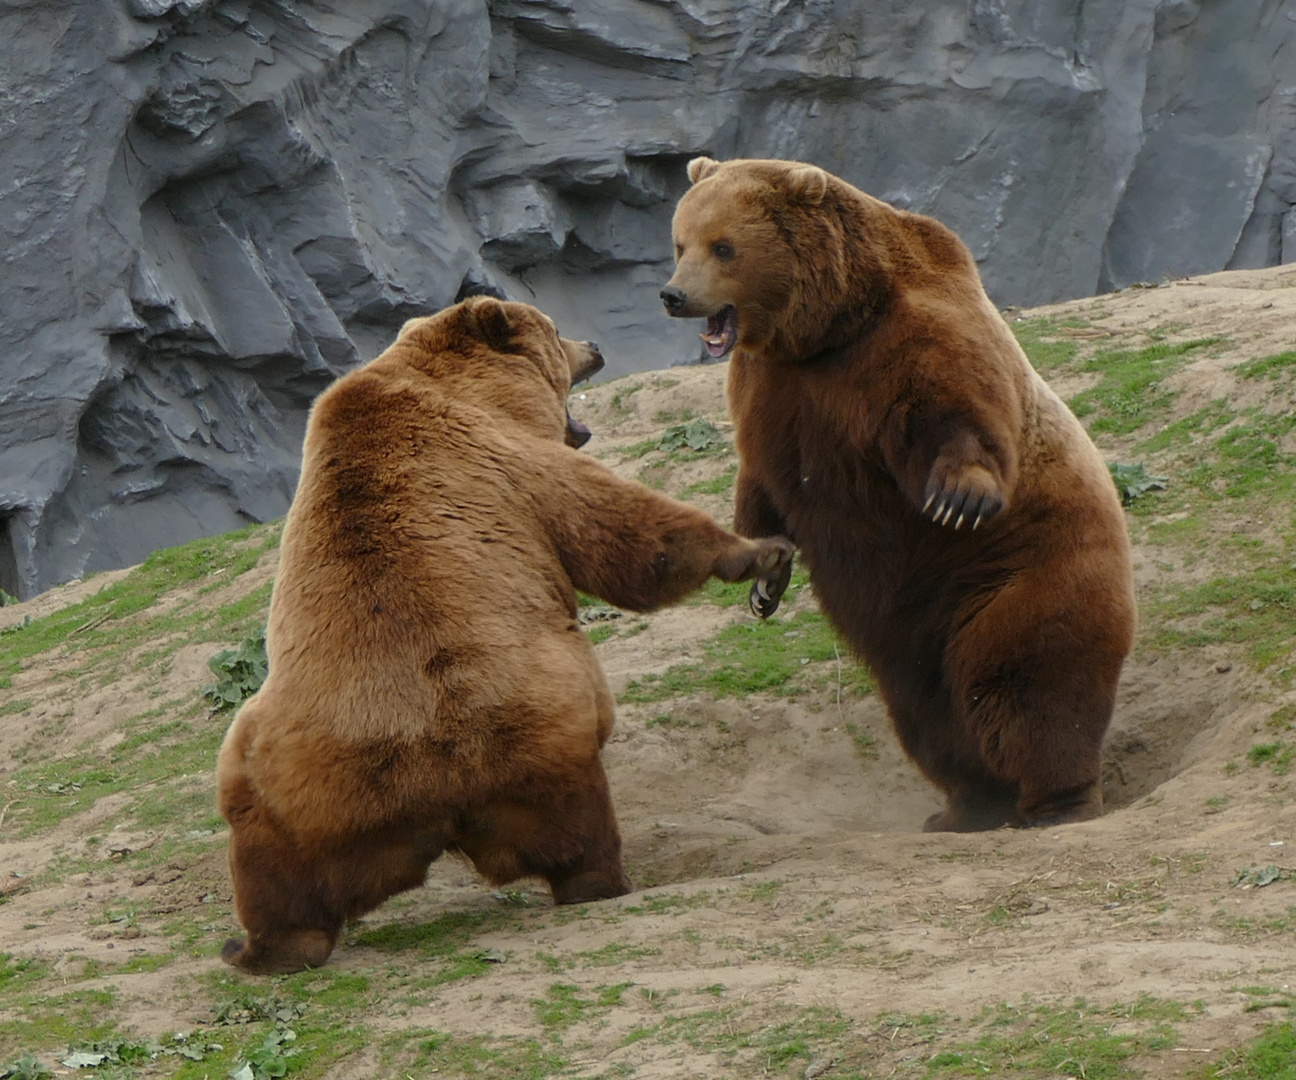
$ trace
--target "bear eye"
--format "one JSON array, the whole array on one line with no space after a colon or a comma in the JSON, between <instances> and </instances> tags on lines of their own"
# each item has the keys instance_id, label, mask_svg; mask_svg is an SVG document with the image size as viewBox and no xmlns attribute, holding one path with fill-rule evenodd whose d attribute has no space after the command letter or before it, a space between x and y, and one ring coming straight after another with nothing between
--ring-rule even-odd
<instances>
[{"instance_id":1,"label":"bear eye","mask_svg":"<svg viewBox=\"0 0 1296 1080\"><path fill-rule=\"evenodd\" d=\"M735 255L734 247L729 243L725 241L718 241L712 245L712 253L719 259L723 261L731 260Z\"/></svg>"}]
</instances>

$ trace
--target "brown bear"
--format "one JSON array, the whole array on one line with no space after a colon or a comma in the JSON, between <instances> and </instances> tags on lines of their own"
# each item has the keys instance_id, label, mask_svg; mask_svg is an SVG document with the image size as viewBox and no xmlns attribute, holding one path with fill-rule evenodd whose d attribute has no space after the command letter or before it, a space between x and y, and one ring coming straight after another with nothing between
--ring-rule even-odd
<instances>
[{"instance_id":1,"label":"brown bear","mask_svg":"<svg viewBox=\"0 0 1296 1080\"><path fill-rule=\"evenodd\" d=\"M1034 370L984 291L971 253L955 234L932 218L897 210L816 167L796 162L696 158L687 167L693 185L678 203L673 228L677 270L661 294L670 315L708 319L704 341L714 357L733 351L726 385L741 463L736 485L735 530L749 537L785 535L797 543L826 616L873 671L904 749L946 797L947 807L927 820L925 829L963 831L1083 820L1101 814L1101 749L1136 622L1130 547L1124 515L1108 469L1081 425Z\"/></svg>"},{"instance_id":2,"label":"brown bear","mask_svg":"<svg viewBox=\"0 0 1296 1080\"><path fill-rule=\"evenodd\" d=\"M308 422L300 482L284 528L267 632L269 671L263 687L240 709L223 742L217 772L220 810L231 826L230 859L237 912L248 937L227 942L222 958L252 973L281 972L324 964L345 921L424 881L428 865L446 849L461 852L495 885L532 875L546 879L558 904L619 896L631 890L600 752L613 724L613 700L577 616L577 589L642 612L679 600L714 575L731 582L766 574L775 592L794 551L784 539L745 540L723 529L706 513L618 476L575 448L589 436L565 411L570 386L603 366L596 346L560 338L551 320L532 306L479 297L407 324L382 356L338 380L317 399Z\"/></svg>"}]
</instances>

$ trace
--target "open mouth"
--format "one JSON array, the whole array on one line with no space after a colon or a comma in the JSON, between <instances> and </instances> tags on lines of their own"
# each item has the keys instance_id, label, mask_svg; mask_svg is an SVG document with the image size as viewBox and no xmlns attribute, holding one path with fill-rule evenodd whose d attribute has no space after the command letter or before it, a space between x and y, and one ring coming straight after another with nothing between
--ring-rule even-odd
<instances>
[{"instance_id":1,"label":"open mouth","mask_svg":"<svg viewBox=\"0 0 1296 1080\"><path fill-rule=\"evenodd\" d=\"M727 305L714 315L708 318L706 331L700 335L710 355L716 358L722 357L731 351L737 341L738 321L738 314L734 305Z\"/></svg>"},{"instance_id":2,"label":"open mouth","mask_svg":"<svg viewBox=\"0 0 1296 1080\"><path fill-rule=\"evenodd\" d=\"M580 448L593 436L589 427L576 419L568 412L567 417L567 429L565 437L566 444L573 448Z\"/></svg>"}]
</instances>

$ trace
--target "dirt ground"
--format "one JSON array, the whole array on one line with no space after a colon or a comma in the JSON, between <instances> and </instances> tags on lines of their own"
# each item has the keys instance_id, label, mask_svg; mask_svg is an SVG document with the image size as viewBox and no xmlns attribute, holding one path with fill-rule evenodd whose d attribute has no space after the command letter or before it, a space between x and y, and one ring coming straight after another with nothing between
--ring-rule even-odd
<instances>
[{"instance_id":1,"label":"dirt ground","mask_svg":"<svg viewBox=\"0 0 1296 1080\"><path fill-rule=\"evenodd\" d=\"M984 1009L1080 999L1102 1008L1152 999L1184 1004L1173 1042L1130 1060L1128 1076L1191 1077L1291 1014L1296 970L1296 804L1290 775L1248 761L1248 750L1266 738L1266 721L1296 694L1232 645L1157 650L1141 646L1126 666L1106 757L1107 816L1089 823L1045 830L926 836L920 825L942 802L898 749L879 699L842 692L836 662L824 663L822 684L799 696L690 697L643 705L623 704L605 756L636 894L569 913L552 910L538 882L495 896L460 862L435 863L426 888L393 901L352 929L328 969L359 974L432 962L363 943L366 928L423 925L449 913L509 911L506 922L483 921L470 946L508 958L482 977L446 982L420 997L368 1004L360 1018L375 1037L424 1028L496 1038L550 1037L535 1008L558 979L584 993L631 983L619 1006L567 1028L565 1075L658 1078L761 1075L890 1076L928 1068L934 1051ZM90 743L106 751L124 736L118 725L146 708L150 691L128 679L85 689L61 712L59 652L33 658L0 697L34 702L0 725L0 953L41 958L70 973L139 956L168 955L166 965L76 983L112 982L123 1005L122 1027L149 1036L209 1023L214 950L234 926L221 830L198 836L173 864L134 870L137 855L167 830L118 819L119 794L40 833L21 829L22 792L5 783L34 742L54 760ZM1225 334L1231 343L1174 374L1175 414L1261 392L1229 374L1241 360L1291 350L1296 319L1296 267L1203 277L1009 316L1080 317L1076 341L1137 341L1148 326L1170 327L1174 340ZM723 365L651 373L580 391L573 407L596 430L591 449L620 471L679 491L732 465L723 455L695 463L627 453L680 417L707 416L724 432ZM612 687L702 656L706 642L724 627L751 617L739 607L691 603L641 620L597 647ZM853 1025L832 1047L769 1065L723 1038L667 1039L664 1015L688 1016L715 998L749 1031L831 1011ZM183 647L169 660L170 693L208 683L210 646ZM82 597L99 579L0 610L0 629ZM337 1078L397 1075L371 1045L324 1070ZM1159 583L1166 552L1135 530L1140 589ZM165 926L179 911L207 926L192 949L178 947ZM273 556L229 588L250 590L273 574ZM102 912L127 903L138 913L124 932ZM728 494L700 494L697 501L727 519ZM211 789L210 771L172 779L200 793ZM1065 373L1058 386L1065 397L1086 388L1084 374ZM784 619L814 605L806 587L780 613ZM53 862L81 859L76 874L40 876ZM914 1017L943 1017L945 1034L935 1039ZM1189 581L1210 569L1184 559L1174 572ZM1255 530L1290 526L1290 512L1280 521L1252 521ZM16 1003L0 998L0 1019L18 1015ZM196 602L194 589L167 598L174 605ZM1252 870L1273 866L1278 874L1264 885ZM1257 1008L1258 987L1276 1003ZM87 846L103 822L107 840Z\"/></svg>"}]
</instances>

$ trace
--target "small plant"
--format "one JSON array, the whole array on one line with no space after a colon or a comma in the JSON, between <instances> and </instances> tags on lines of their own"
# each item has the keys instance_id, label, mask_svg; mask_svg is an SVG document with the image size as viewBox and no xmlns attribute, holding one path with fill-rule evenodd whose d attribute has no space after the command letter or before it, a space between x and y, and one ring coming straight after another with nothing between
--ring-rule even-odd
<instances>
[{"instance_id":1,"label":"small plant","mask_svg":"<svg viewBox=\"0 0 1296 1080\"><path fill-rule=\"evenodd\" d=\"M1126 507L1150 490L1164 490L1169 482L1167 477L1149 475L1144 463L1132 464L1113 463L1107 464L1123 503Z\"/></svg>"},{"instance_id":2,"label":"small plant","mask_svg":"<svg viewBox=\"0 0 1296 1080\"><path fill-rule=\"evenodd\" d=\"M722 435L712 422L704 418L697 418L685 424L678 424L666 429L660 439L659 448L666 451L685 449L698 452L726 445Z\"/></svg>"},{"instance_id":3,"label":"small plant","mask_svg":"<svg viewBox=\"0 0 1296 1080\"><path fill-rule=\"evenodd\" d=\"M52 1071L30 1053L0 1068L0 1080L46 1080L54 1075Z\"/></svg>"},{"instance_id":4,"label":"small plant","mask_svg":"<svg viewBox=\"0 0 1296 1080\"><path fill-rule=\"evenodd\" d=\"M270 1080L287 1075L290 1059L302 1051L291 1045L297 1038L295 1031L288 1027L278 1026L265 1036L260 1047L248 1054L245 1063L228 1073L231 1080Z\"/></svg>"},{"instance_id":5,"label":"small plant","mask_svg":"<svg viewBox=\"0 0 1296 1080\"><path fill-rule=\"evenodd\" d=\"M624 415L631 411L629 403L629 398L643 388L643 384L639 382L634 382L618 390L610 400L610 406L616 412Z\"/></svg>"},{"instance_id":6,"label":"small plant","mask_svg":"<svg viewBox=\"0 0 1296 1080\"><path fill-rule=\"evenodd\" d=\"M217 682L203 686L201 693L217 712L224 712L237 707L260 688L267 674L268 663L264 630L259 630L245 639L237 649L225 649L210 660L207 664L218 677Z\"/></svg>"},{"instance_id":7,"label":"small plant","mask_svg":"<svg viewBox=\"0 0 1296 1080\"><path fill-rule=\"evenodd\" d=\"M0 607L10 606L20 602L18 597L9 593L0 587Z\"/></svg>"},{"instance_id":8,"label":"small plant","mask_svg":"<svg viewBox=\"0 0 1296 1080\"><path fill-rule=\"evenodd\" d=\"M1259 744L1250 748L1247 754L1248 759L1254 767L1267 763L1277 775L1284 775L1290 770L1293 760L1296 755L1296 747L1281 741Z\"/></svg>"}]
</instances>

